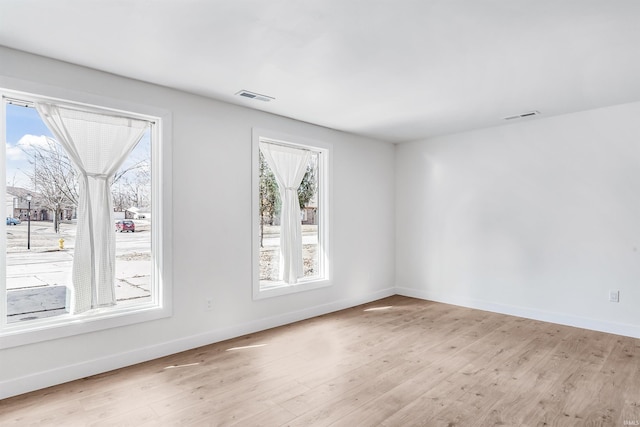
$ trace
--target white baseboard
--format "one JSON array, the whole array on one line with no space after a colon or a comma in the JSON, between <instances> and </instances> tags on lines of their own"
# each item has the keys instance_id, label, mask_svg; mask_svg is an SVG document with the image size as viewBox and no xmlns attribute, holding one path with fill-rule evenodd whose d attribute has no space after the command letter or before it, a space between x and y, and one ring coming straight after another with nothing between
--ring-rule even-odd
<instances>
[{"instance_id":1,"label":"white baseboard","mask_svg":"<svg viewBox=\"0 0 640 427\"><path fill-rule=\"evenodd\" d=\"M395 288L388 288L362 297L346 299L305 309L240 324L149 346L57 368L50 370L33 373L25 376L0 382L0 400L32 391L75 380L162 357L206 345L315 317L370 302L396 294Z\"/></svg>"},{"instance_id":2,"label":"white baseboard","mask_svg":"<svg viewBox=\"0 0 640 427\"><path fill-rule=\"evenodd\" d=\"M497 313L509 315L552 323L597 331L636 338L640 338L640 326L635 325L610 322L542 310L516 306L493 303L486 301L448 295L446 296L436 295L427 291L401 287L395 288L396 294L404 296L476 309Z\"/></svg>"}]
</instances>

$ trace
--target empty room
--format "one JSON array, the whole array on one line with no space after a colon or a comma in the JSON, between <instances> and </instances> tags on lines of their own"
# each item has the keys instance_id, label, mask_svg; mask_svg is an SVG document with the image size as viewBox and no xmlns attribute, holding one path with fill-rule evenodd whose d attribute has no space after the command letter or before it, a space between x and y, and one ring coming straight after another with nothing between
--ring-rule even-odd
<instances>
[{"instance_id":1,"label":"empty room","mask_svg":"<svg viewBox=\"0 0 640 427\"><path fill-rule=\"evenodd\" d=\"M0 0L0 134L5 142L0 159L6 208L0 269L0 426L102 426L412 426L613 426L640 425L640 4L634 0L464 0L160 1Z\"/></svg>"}]
</instances>

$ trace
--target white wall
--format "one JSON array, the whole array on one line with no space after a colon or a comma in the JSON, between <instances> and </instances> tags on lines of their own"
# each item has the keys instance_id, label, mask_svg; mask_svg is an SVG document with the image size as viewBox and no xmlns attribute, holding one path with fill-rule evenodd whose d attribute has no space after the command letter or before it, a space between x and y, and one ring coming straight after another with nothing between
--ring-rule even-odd
<instances>
[{"instance_id":1,"label":"white wall","mask_svg":"<svg viewBox=\"0 0 640 427\"><path fill-rule=\"evenodd\" d=\"M401 294L627 335L640 337L640 102L447 136L399 145L396 152L397 290ZM620 303L608 303L608 290L620 290Z\"/></svg>"},{"instance_id":2,"label":"white wall","mask_svg":"<svg viewBox=\"0 0 640 427\"><path fill-rule=\"evenodd\" d=\"M218 340L335 310L393 294L395 260L394 219L394 145L363 138L260 112L11 50L0 47L0 88L18 79L59 88L65 88L170 110L173 118L173 219L173 316L166 319L8 349L0 350L0 398L186 349ZM252 300L251 273L251 127L258 127L333 143L333 286L297 294L256 301ZM184 213L197 205L208 217L206 232L191 226ZM212 312L204 311L204 299L214 298L215 306ZM371 200L376 202L369 215L360 215L363 209L371 209Z\"/></svg>"}]
</instances>

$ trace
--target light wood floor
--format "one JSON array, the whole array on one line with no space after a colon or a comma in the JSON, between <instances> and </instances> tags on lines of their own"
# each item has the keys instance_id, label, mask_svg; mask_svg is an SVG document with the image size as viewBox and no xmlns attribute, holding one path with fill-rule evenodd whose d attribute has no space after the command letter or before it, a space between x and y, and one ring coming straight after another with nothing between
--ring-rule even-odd
<instances>
[{"instance_id":1,"label":"light wood floor","mask_svg":"<svg viewBox=\"0 0 640 427\"><path fill-rule=\"evenodd\" d=\"M165 426L181 425L300 426L489 426L494 425L517 426L619 426L640 424L640 340L397 296L310 320L200 348L150 362L0 401L0 426L55 425L96 425Z\"/></svg>"}]
</instances>

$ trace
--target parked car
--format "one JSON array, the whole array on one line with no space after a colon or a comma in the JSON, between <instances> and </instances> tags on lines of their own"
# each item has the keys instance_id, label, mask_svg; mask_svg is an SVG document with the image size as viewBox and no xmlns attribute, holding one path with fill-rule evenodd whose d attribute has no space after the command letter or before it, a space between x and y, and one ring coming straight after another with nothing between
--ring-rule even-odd
<instances>
[{"instance_id":1,"label":"parked car","mask_svg":"<svg viewBox=\"0 0 640 427\"><path fill-rule=\"evenodd\" d=\"M130 232L135 232L135 224L133 221L129 220L120 220L116 221L116 232L125 232L123 231Z\"/></svg>"},{"instance_id":2,"label":"parked car","mask_svg":"<svg viewBox=\"0 0 640 427\"><path fill-rule=\"evenodd\" d=\"M6 225L16 225L21 223L21 221L19 219L11 217L7 217L6 220Z\"/></svg>"}]
</instances>

